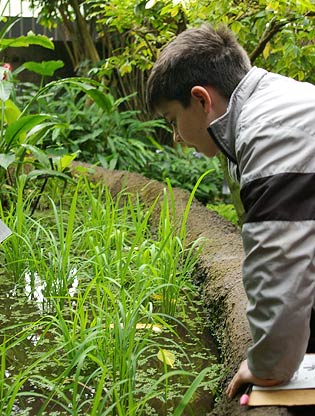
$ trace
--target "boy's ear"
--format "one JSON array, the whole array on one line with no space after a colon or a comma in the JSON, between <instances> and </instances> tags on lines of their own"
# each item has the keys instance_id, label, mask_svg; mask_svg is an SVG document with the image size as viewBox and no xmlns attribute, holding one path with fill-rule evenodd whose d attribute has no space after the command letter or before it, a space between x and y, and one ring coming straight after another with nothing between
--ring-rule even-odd
<instances>
[{"instance_id":1,"label":"boy's ear","mask_svg":"<svg viewBox=\"0 0 315 416\"><path fill-rule=\"evenodd\" d=\"M205 87L199 86L193 86L191 90L191 94L192 98L198 101L202 104L203 107L205 112L210 112L210 111L212 107L212 100L211 96L209 92Z\"/></svg>"}]
</instances>

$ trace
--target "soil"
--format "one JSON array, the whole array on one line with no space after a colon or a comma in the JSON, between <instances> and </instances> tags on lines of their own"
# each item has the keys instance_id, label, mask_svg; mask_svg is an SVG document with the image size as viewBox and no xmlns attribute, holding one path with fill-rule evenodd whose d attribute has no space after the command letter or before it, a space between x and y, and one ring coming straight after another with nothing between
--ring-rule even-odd
<instances>
[{"instance_id":1,"label":"soil","mask_svg":"<svg viewBox=\"0 0 315 416\"><path fill-rule=\"evenodd\" d=\"M241 270L243 251L240 233L233 225L209 210L196 200L194 200L191 207L187 223L187 231L189 242L202 237L204 239L202 252L199 258L196 278L200 286L200 291L209 312L209 320L212 335L215 339L220 353L221 360L228 372L222 384L222 392L241 362L245 358L247 348L251 342L251 338L245 314L247 299L242 285ZM108 186L113 196L123 189L131 193L137 193L144 204L149 206L167 189L165 184L146 178L138 174L121 171L111 171L74 161L72 171L73 176L79 170L82 175L82 168L91 181L96 182L102 181ZM214 410L207 416L236 416L240 415L255 416L306 416L315 414L315 406L307 407L262 407L258 408L240 407L239 402L240 394L231 401L223 393L221 398L215 406ZM179 218L184 211L189 198L189 192L179 189L173 189L176 214ZM158 220L159 210L157 203L153 216Z\"/></svg>"}]
</instances>

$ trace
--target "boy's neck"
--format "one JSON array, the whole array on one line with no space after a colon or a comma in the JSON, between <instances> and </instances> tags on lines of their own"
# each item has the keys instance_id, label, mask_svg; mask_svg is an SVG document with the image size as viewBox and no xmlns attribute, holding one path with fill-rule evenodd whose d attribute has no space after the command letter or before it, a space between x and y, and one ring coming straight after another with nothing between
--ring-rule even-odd
<instances>
[{"instance_id":1,"label":"boy's neck","mask_svg":"<svg viewBox=\"0 0 315 416\"><path fill-rule=\"evenodd\" d=\"M216 119L220 117L224 114L226 113L228 107L229 101L229 99L225 97L221 94L215 88L211 86L208 86L204 88L206 88L212 100L212 107L214 119Z\"/></svg>"}]
</instances>

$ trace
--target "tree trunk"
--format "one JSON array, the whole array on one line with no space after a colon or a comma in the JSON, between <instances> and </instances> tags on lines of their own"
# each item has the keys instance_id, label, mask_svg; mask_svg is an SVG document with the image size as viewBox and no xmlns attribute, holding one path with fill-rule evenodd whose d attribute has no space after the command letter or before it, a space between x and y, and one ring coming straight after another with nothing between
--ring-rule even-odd
<instances>
[{"instance_id":1,"label":"tree trunk","mask_svg":"<svg viewBox=\"0 0 315 416\"><path fill-rule=\"evenodd\" d=\"M75 13L79 31L80 31L80 36L83 42L84 48L87 54L87 57L91 62L96 63L100 61L100 57L98 53L91 35L86 21L82 15L80 9L80 7L77 0L71 0L70 3L73 8Z\"/></svg>"}]
</instances>

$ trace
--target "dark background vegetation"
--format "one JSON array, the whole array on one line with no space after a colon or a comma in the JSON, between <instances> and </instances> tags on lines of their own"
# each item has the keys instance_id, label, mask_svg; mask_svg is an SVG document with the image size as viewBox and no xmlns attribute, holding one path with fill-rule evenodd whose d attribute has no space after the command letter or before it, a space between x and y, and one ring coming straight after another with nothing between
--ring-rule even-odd
<instances>
[{"instance_id":1,"label":"dark background vegetation","mask_svg":"<svg viewBox=\"0 0 315 416\"><path fill-rule=\"evenodd\" d=\"M205 22L217 25L222 23L228 25L236 34L240 42L248 52L253 64L304 81L314 82L315 49L314 44L315 28L314 24L315 6L310 0L294 1L273 0L253 1L224 0L219 2L198 1L114 0L109 1L93 0L22 0L39 10L39 16L23 26L54 37L54 51L31 45L27 48L9 47L1 50L1 60L13 64L17 93L16 102L22 107L35 92L37 88L52 80L72 76L83 76L100 83L103 93L108 95L110 104L106 112L92 101L86 99L79 88L54 87L49 92L49 99L44 95L29 108L34 113L41 111L58 117L60 127L42 140L41 147L60 154L75 153L77 159L98 164L108 169L131 170L161 181L169 178L172 184L191 190L204 170L213 169L203 181L195 196L204 203L219 204L233 201L241 223L242 209L238 194L238 187L229 180L223 158L213 161L197 154L193 150L173 147L171 132L162 120L151 120L152 116L146 111L145 90L147 76L162 47L176 35L187 28ZM21 67L30 59L39 62L43 60L62 60L65 64L50 76L45 76ZM228 180L232 193L232 199L222 193L224 175ZM2 37L17 35L11 27L10 32L2 31Z\"/></svg>"}]
</instances>

